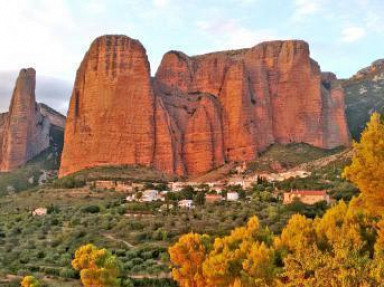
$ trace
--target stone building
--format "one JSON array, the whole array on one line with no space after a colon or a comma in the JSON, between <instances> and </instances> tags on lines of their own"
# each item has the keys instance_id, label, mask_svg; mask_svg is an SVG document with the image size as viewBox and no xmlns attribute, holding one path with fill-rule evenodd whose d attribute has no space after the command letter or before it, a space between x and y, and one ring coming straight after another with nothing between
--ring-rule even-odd
<instances>
[{"instance_id":1,"label":"stone building","mask_svg":"<svg viewBox=\"0 0 384 287\"><path fill-rule=\"evenodd\" d=\"M284 193L283 202L283 204L289 204L293 202L294 200L298 200L306 204L314 204L318 202L325 201L329 204L330 200L329 196L325 190L300 190L293 191Z\"/></svg>"}]
</instances>

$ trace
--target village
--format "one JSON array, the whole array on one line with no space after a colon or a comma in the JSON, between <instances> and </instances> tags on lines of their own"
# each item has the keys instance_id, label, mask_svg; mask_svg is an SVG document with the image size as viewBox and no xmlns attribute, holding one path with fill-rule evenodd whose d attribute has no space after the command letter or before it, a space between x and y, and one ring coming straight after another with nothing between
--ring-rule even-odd
<instances>
[{"instance_id":1,"label":"village","mask_svg":"<svg viewBox=\"0 0 384 287\"><path fill-rule=\"evenodd\" d=\"M87 187L93 190L111 190L128 194L126 195L126 202L143 202L166 201L170 198L176 199L178 203L178 208L194 208L196 204L192 198L181 198L177 196L172 197L171 194L177 194L186 191L203 194L204 197L203 202L208 203L214 203L224 201L235 202L241 200L246 200L251 198L247 194L247 190L251 190L255 184L262 182L274 183L283 181L292 178L305 178L311 174L305 171L296 171L294 172L272 173L263 173L247 177L238 175L231 177L228 181L206 182L193 182L189 181L183 182L179 181L159 184L124 181L98 180L87 182ZM289 204L297 200L310 205L323 201L330 203L330 198L326 190L292 190L286 193L276 189L271 193L276 200L280 200L285 204Z\"/></svg>"},{"instance_id":2,"label":"village","mask_svg":"<svg viewBox=\"0 0 384 287\"><path fill-rule=\"evenodd\" d=\"M299 189L281 190L275 187L277 183L296 178L302 179L311 175L310 172L302 170L286 171L278 173L259 173L245 176L243 166L238 166L230 177L224 180L209 182L186 181L164 182L140 182L125 180L94 180L86 181L84 188L89 191L103 192L108 191L118 192L123 194L126 202L148 203L153 202L165 202L160 211L167 210L175 207L183 209L192 209L197 207L198 205L224 202L252 201L252 190L261 183L267 184L273 187L269 192L269 196L275 201L279 201L286 205L298 201L304 204L311 205L321 202L325 202L328 206L331 202L330 197L326 190ZM31 213L35 216L44 216L47 212L46 208L40 207Z\"/></svg>"}]
</instances>

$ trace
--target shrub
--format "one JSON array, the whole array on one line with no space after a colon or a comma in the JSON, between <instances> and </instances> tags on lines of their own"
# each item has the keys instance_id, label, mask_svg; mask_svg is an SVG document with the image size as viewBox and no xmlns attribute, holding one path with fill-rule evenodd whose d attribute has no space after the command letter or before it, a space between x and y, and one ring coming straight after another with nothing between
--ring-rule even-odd
<instances>
[{"instance_id":1,"label":"shrub","mask_svg":"<svg viewBox=\"0 0 384 287\"><path fill-rule=\"evenodd\" d=\"M96 205L91 205L87 206L83 208L82 209L83 212L90 213L96 213L100 212L100 207Z\"/></svg>"},{"instance_id":2,"label":"shrub","mask_svg":"<svg viewBox=\"0 0 384 287\"><path fill-rule=\"evenodd\" d=\"M60 277L65 278L76 278L76 272L72 269L68 268L64 268L60 270L59 275Z\"/></svg>"}]
</instances>

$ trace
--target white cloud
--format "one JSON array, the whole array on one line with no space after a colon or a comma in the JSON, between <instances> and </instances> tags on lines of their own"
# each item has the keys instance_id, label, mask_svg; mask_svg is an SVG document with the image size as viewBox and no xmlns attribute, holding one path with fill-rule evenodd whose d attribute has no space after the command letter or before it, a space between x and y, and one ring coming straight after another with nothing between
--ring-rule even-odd
<instances>
[{"instance_id":1,"label":"white cloud","mask_svg":"<svg viewBox=\"0 0 384 287\"><path fill-rule=\"evenodd\" d=\"M359 9L361 16L360 16L364 22L368 31L371 31L380 33L384 33L384 15L383 4L382 0L376 0L370 1L366 0L364 1L358 1Z\"/></svg>"},{"instance_id":2,"label":"white cloud","mask_svg":"<svg viewBox=\"0 0 384 287\"><path fill-rule=\"evenodd\" d=\"M169 0L153 0L153 5L158 8L165 8L170 4Z\"/></svg>"},{"instance_id":3,"label":"white cloud","mask_svg":"<svg viewBox=\"0 0 384 287\"><path fill-rule=\"evenodd\" d=\"M322 0L295 0L294 3L294 12L292 18L293 22L298 22L302 21L312 15L319 13L323 8L324 2L326 1Z\"/></svg>"},{"instance_id":4,"label":"white cloud","mask_svg":"<svg viewBox=\"0 0 384 287\"><path fill-rule=\"evenodd\" d=\"M106 11L106 8L105 3L104 3L99 0L94 0L92 1L86 1L82 4L84 4L84 10L87 12L94 14L100 14Z\"/></svg>"},{"instance_id":5,"label":"white cloud","mask_svg":"<svg viewBox=\"0 0 384 287\"><path fill-rule=\"evenodd\" d=\"M7 45L0 45L0 66L2 70L12 70L30 66L35 67L39 73L52 74L59 74L64 70L73 69L74 56L66 49L66 37L70 38L71 32L76 26L65 0L39 0L35 1L19 0L14 1L9 1L5 7L0 10L0 37L7 40ZM58 59L60 59L60 65L58 65Z\"/></svg>"},{"instance_id":6,"label":"white cloud","mask_svg":"<svg viewBox=\"0 0 384 287\"><path fill-rule=\"evenodd\" d=\"M234 0L230 1L233 2L235 4L246 5L256 4L259 0Z\"/></svg>"},{"instance_id":7,"label":"white cloud","mask_svg":"<svg viewBox=\"0 0 384 287\"><path fill-rule=\"evenodd\" d=\"M277 34L274 30L270 29L250 29L243 26L235 19L228 19L230 20L218 21L199 21L195 23L198 29L210 36L215 36L211 38L216 42L217 48L221 50L225 49L229 49L244 48L253 46L262 41L272 40L277 38Z\"/></svg>"},{"instance_id":8,"label":"white cloud","mask_svg":"<svg viewBox=\"0 0 384 287\"><path fill-rule=\"evenodd\" d=\"M341 39L342 42L350 43L358 41L366 35L366 31L364 28L360 27L350 26L352 27L347 27L342 30L342 34Z\"/></svg>"}]
</instances>

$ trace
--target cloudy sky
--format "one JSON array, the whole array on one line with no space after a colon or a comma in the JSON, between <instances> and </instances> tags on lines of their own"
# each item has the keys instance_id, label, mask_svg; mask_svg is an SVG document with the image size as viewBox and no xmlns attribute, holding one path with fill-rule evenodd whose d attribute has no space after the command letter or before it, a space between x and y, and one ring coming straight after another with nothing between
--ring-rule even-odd
<instances>
[{"instance_id":1,"label":"cloudy sky","mask_svg":"<svg viewBox=\"0 0 384 287\"><path fill-rule=\"evenodd\" d=\"M374 60L384 57L384 0L378 0L81 0L0 0L0 36L2 40L0 47L0 111L7 110L14 79L19 69L30 66L36 68L38 74L37 93L38 100L44 101L60 111L65 113L76 70L84 54L95 37L105 34L124 34L140 40L147 50L154 74L164 52L172 49L181 50L191 55L219 50L250 47L261 41L275 39L303 39L309 42L312 57L319 62L323 70L333 71L341 78L351 76L359 69L368 65Z\"/></svg>"}]
</instances>

